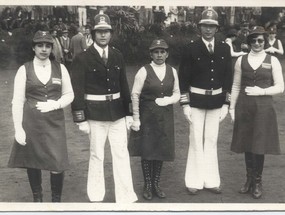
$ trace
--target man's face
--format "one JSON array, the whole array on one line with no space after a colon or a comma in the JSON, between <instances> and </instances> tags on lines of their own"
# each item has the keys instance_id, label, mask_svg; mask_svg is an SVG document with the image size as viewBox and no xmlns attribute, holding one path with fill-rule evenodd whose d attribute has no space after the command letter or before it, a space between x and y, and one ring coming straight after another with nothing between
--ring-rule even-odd
<instances>
[{"instance_id":1,"label":"man's face","mask_svg":"<svg viewBox=\"0 0 285 215\"><path fill-rule=\"evenodd\" d=\"M208 41L210 41L214 38L215 34L216 33L218 29L216 25L206 24L201 24L200 26L201 34L204 39Z\"/></svg>"},{"instance_id":2,"label":"man's face","mask_svg":"<svg viewBox=\"0 0 285 215\"><path fill-rule=\"evenodd\" d=\"M103 48L107 46L109 44L111 37L111 31L109 30L103 30L99 29L95 31L95 41L97 45Z\"/></svg>"}]
</instances>

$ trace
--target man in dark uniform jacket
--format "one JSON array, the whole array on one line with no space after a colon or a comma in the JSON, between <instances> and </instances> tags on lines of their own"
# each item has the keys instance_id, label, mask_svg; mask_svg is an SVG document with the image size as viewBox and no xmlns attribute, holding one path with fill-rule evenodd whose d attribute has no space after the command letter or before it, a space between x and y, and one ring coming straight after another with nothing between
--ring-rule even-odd
<instances>
[{"instance_id":1,"label":"man in dark uniform jacket","mask_svg":"<svg viewBox=\"0 0 285 215\"><path fill-rule=\"evenodd\" d=\"M136 201L137 197L134 191L130 166L130 160L127 145L127 129L132 123L132 115L129 109L131 106L131 99L126 74L124 60L122 55L117 49L109 47L108 44L111 38L111 29L110 20L108 16L104 14L99 14L95 16L95 26L92 31L92 35L94 42L86 51L81 53L74 58L72 69L72 81L75 97L72 107L73 117L74 121L79 125L79 129L85 133L89 134L90 142L90 155L88 176L87 189L88 196L91 202L102 201L104 198L105 192L104 171L103 167L104 161L104 148L107 137L110 143L112 155L116 202L123 203L130 203Z\"/></svg>"},{"instance_id":2,"label":"man in dark uniform jacket","mask_svg":"<svg viewBox=\"0 0 285 215\"><path fill-rule=\"evenodd\" d=\"M199 190L205 188L217 194L221 193L219 171L218 166L217 147L217 143L219 128L219 124L226 116L228 112L229 102L229 94L232 83L232 72L230 48L226 43L215 40L215 34L218 30L218 14L212 9L208 9L202 12L202 18L199 23L199 27L202 37L196 41L189 44L185 49L179 69L179 78L181 94L181 98L180 102L183 107L184 114L190 125L190 131L189 140L190 144L189 148L185 179L186 185L190 194L197 194Z\"/></svg>"}]
</instances>

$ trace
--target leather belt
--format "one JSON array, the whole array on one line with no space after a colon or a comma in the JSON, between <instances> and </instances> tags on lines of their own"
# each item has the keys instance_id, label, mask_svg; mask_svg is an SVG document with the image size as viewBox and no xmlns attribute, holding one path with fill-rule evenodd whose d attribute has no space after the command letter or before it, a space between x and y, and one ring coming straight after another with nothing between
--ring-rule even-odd
<instances>
[{"instance_id":1,"label":"leather belt","mask_svg":"<svg viewBox=\"0 0 285 215\"><path fill-rule=\"evenodd\" d=\"M97 101L110 101L120 98L120 92L114 94L100 95L85 94L84 97L86 100Z\"/></svg>"},{"instance_id":2,"label":"leather belt","mask_svg":"<svg viewBox=\"0 0 285 215\"><path fill-rule=\"evenodd\" d=\"M217 89L213 90L208 90L194 87L190 87L190 92L193 93L204 95L217 95L222 93L222 88Z\"/></svg>"}]
</instances>

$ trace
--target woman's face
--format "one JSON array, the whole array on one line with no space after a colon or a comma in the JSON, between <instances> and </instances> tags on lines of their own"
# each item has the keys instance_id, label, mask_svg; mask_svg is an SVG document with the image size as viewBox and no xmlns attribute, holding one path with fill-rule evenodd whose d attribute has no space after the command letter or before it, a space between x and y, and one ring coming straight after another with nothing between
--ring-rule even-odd
<instances>
[{"instance_id":1,"label":"woman's face","mask_svg":"<svg viewBox=\"0 0 285 215\"><path fill-rule=\"evenodd\" d=\"M265 41L264 37L263 35L259 35L255 37L250 40L251 49L255 52L259 52L263 50L264 49Z\"/></svg>"},{"instance_id":2,"label":"woman's face","mask_svg":"<svg viewBox=\"0 0 285 215\"><path fill-rule=\"evenodd\" d=\"M164 64L168 56L168 52L166 50L161 48L156 48L158 49L153 49L155 50L151 51L150 55L152 59L155 64L160 65Z\"/></svg>"},{"instance_id":3,"label":"woman's face","mask_svg":"<svg viewBox=\"0 0 285 215\"><path fill-rule=\"evenodd\" d=\"M38 43L33 47L33 51L34 51L37 58L41 60L45 60L48 59L52 50L52 44L43 42L44 43Z\"/></svg>"},{"instance_id":4,"label":"woman's face","mask_svg":"<svg viewBox=\"0 0 285 215\"><path fill-rule=\"evenodd\" d=\"M269 33L269 39L272 40L276 37L276 34L274 33Z\"/></svg>"}]
</instances>

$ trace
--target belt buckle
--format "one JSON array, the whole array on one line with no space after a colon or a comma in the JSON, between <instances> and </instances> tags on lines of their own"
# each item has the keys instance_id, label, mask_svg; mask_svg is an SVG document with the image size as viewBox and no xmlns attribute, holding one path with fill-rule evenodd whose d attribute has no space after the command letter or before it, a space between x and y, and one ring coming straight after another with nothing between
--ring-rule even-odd
<instances>
[{"instance_id":1,"label":"belt buckle","mask_svg":"<svg viewBox=\"0 0 285 215\"><path fill-rule=\"evenodd\" d=\"M211 90L205 90L205 95L212 95L213 91Z\"/></svg>"},{"instance_id":2,"label":"belt buckle","mask_svg":"<svg viewBox=\"0 0 285 215\"><path fill-rule=\"evenodd\" d=\"M109 95L106 95L106 100L111 101L113 100L113 94Z\"/></svg>"}]
</instances>

